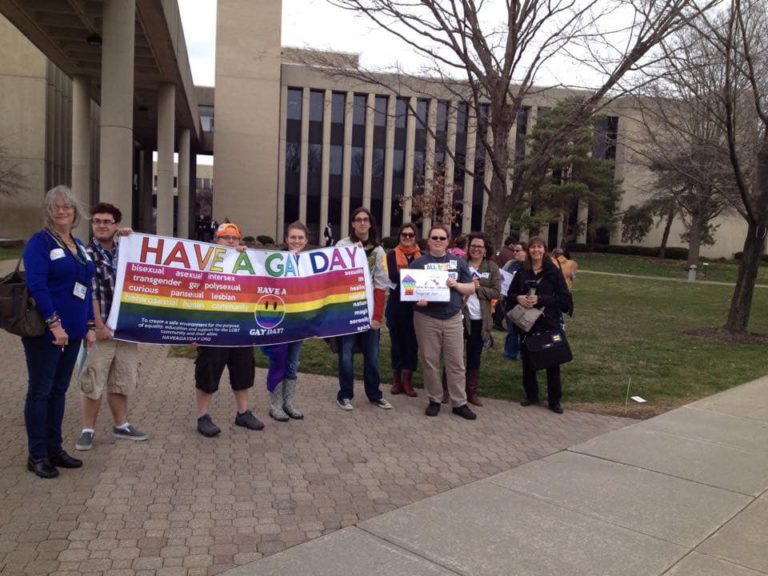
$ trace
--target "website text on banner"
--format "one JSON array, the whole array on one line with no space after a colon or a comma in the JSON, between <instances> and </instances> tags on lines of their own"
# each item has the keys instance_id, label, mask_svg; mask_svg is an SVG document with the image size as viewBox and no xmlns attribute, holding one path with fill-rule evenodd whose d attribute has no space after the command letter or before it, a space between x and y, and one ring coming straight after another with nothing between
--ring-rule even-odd
<instances>
[{"instance_id":1,"label":"website text on banner","mask_svg":"<svg viewBox=\"0 0 768 576\"><path fill-rule=\"evenodd\" d=\"M369 330L372 305L371 279L364 251L359 247L327 248L293 254L287 251L249 250L242 252L219 245L144 234L132 234L121 239L114 301L108 323L116 339L157 344L180 344L194 342L208 346L245 346L284 343L315 337L329 337Z\"/></svg>"}]
</instances>

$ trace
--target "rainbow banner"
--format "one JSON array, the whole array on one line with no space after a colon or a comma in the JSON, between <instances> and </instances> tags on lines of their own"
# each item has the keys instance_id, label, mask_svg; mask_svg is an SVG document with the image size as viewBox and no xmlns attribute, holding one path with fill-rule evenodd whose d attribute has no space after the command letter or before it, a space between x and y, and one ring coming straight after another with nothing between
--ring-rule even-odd
<instances>
[{"instance_id":1,"label":"rainbow banner","mask_svg":"<svg viewBox=\"0 0 768 576\"><path fill-rule=\"evenodd\" d=\"M247 346L283 343L315 337L329 337L370 330L370 312L373 308L370 273L364 251L356 246L320 249L294 254L285 251L249 250L242 252L220 245L145 234L132 234L120 240L115 293L108 323L116 339L154 344L181 344L195 342L208 346Z\"/></svg>"}]
</instances>

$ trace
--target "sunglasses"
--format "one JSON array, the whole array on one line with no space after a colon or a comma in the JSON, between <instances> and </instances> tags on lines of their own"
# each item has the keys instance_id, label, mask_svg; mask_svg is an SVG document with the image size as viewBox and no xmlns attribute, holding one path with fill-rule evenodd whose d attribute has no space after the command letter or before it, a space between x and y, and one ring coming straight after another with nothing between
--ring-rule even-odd
<instances>
[{"instance_id":1,"label":"sunglasses","mask_svg":"<svg viewBox=\"0 0 768 576\"><path fill-rule=\"evenodd\" d=\"M485 249L485 246L483 245L472 245L471 244L470 249L480 250Z\"/></svg>"},{"instance_id":2,"label":"sunglasses","mask_svg":"<svg viewBox=\"0 0 768 576\"><path fill-rule=\"evenodd\" d=\"M366 217L367 218L357 218L353 219L353 222L360 223L366 223L370 222L370 219Z\"/></svg>"},{"instance_id":3,"label":"sunglasses","mask_svg":"<svg viewBox=\"0 0 768 576\"><path fill-rule=\"evenodd\" d=\"M404 232L400 234L403 237L407 238L411 238L415 237L415 235L414 233Z\"/></svg>"},{"instance_id":4,"label":"sunglasses","mask_svg":"<svg viewBox=\"0 0 768 576\"><path fill-rule=\"evenodd\" d=\"M447 236L432 236L429 238L433 241L445 241L448 239Z\"/></svg>"}]
</instances>

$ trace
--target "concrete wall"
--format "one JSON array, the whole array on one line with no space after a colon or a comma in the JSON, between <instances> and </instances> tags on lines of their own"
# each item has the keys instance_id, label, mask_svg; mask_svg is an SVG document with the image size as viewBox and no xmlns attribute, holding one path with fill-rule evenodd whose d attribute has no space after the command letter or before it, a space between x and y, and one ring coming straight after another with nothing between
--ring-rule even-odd
<instances>
[{"instance_id":1,"label":"concrete wall","mask_svg":"<svg viewBox=\"0 0 768 576\"><path fill-rule=\"evenodd\" d=\"M47 60L6 18L0 17L0 83L0 143L8 157L4 161L17 166L25 178L27 188L7 197L0 197L0 238L26 238L42 225L41 204L46 184L46 101L47 83L46 74Z\"/></svg>"},{"instance_id":2,"label":"concrete wall","mask_svg":"<svg viewBox=\"0 0 768 576\"><path fill-rule=\"evenodd\" d=\"M239 222L243 230L252 235L267 234L274 236L277 230L278 168L280 101L280 60L281 2L273 0L218 0L217 25L215 112L215 168L214 218L221 220L228 217Z\"/></svg>"}]
</instances>

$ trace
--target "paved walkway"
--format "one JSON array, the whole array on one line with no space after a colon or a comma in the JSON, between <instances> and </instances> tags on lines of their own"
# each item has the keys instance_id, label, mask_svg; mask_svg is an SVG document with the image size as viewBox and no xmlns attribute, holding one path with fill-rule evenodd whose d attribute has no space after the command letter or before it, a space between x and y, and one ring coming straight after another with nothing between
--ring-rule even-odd
<instances>
[{"instance_id":1,"label":"paved walkway","mask_svg":"<svg viewBox=\"0 0 768 576\"><path fill-rule=\"evenodd\" d=\"M542 459L407 506L229 572L226 576L306 575L325 576L406 574L410 575L625 576L758 576L768 573L768 376L642 422L605 434Z\"/></svg>"},{"instance_id":2,"label":"paved walkway","mask_svg":"<svg viewBox=\"0 0 768 576\"><path fill-rule=\"evenodd\" d=\"M152 435L147 444L116 440L110 434L107 407L100 415L93 451L80 453L86 464L81 470L63 470L58 480L40 480L25 470L26 444L22 415L26 376L20 340L0 330L0 403L4 408L0 424L3 441L0 445L0 573L4 575L202 576L224 572L229 569L254 562L292 547L303 555L305 548L295 546L335 533L346 539L352 529L355 538L374 538L360 528L381 515L424 500L430 507L434 497L454 499L452 490L484 480L627 425L630 421L566 410L562 417L538 407L526 409L505 401L488 400L477 422L465 422L444 410L437 419L423 417L425 398L391 397L395 410L384 411L356 397L354 412L343 412L335 405L336 379L301 374L297 402L307 415L305 421L280 424L267 419L265 431L253 432L233 426L234 406L232 395L226 387L216 396L212 414L223 430L220 437L206 440L195 432L192 360L167 357L166 347L142 346L141 390L131 404L131 422ZM79 430L78 397L73 388L68 395L64 432L67 446L72 447ZM259 417L266 417L267 394L260 383L251 398ZM446 519L445 525L464 520L465 508L458 499L451 509L455 517ZM366 551L362 546L347 550L350 570L352 557ZM510 365L510 386L519 384L519 376ZM261 384L265 374L261 369L256 376Z\"/></svg>"}]
</instances>

